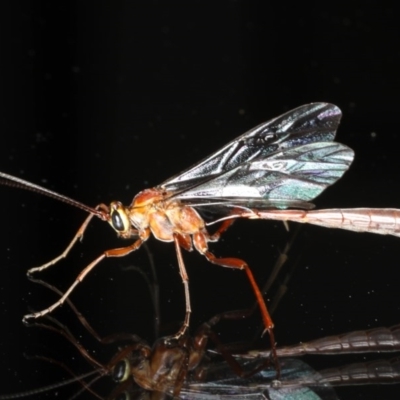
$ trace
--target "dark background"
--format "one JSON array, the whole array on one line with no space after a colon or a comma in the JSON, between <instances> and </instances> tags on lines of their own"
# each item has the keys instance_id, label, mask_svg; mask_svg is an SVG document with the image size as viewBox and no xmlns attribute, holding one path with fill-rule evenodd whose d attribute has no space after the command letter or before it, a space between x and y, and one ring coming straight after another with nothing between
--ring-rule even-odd
<instances>
[{"instance_id":1,"label":"dark background","mask_svg":"<svg viewBox=\"0 0 400 400\"><path fill-rule=\"evenodd\" d=\"M318 207L398 207L400 54L400 37L395 2L350 2L342 6L331 2L283 3L262 1L182 2L73 2L13 1L1 10L0 170L42 185L90 205L117 200L129 204L136 192L164 181L255 125L305 103L325 100L341 107L344 116L336 139L354 149L356 158L345 177L315 200ZM286 294L274 316L278 345L282 345L352 330L394 325L399 322L398 238L304 226L292 247L286 271L294 270ZM5 187L1 188L0 305L0 346L2 393L13 393L60 381L69 374L57 366L25 356L44 355L60 360L78 373L91 370L78 352L58 335L41 329L23 327L21 320L31 307L37 311L53 303L57 297L26 279L26 269L42 264L61 252L86 216L83 212L42 196ZM124 259L104 261L76 290L71 298L101 335L124 331L136 333L152 342L154 313L147 285L140 274L123 269L127 266L140 266L147 272L149 262L143 250ZM217 312L252 305L253 297L244 273L211 266L198 254L185 254L191 285L193 329ZM259 282L265 282L273 264L290 236L279 222L239 221L212 250L218 255L241 257L249 262ZM121 245L110 228L95 220L83 240L67 260L39 276L65 290L82 268L105 249ZM172 246L152 239L149 243L160 282L161 324L179 323L184 314L183 292ZM116 351L97 344L65 306L55 314L103 364ZM259 324L258 314L251 321L226 323L217 328L223 341L249 340ZM339 392L343 399L398 398L398 386L350 388ZM62 400L77 390L77 386L58 390ZM345 357L324 363L324 367L349 361ZM162 332L174 333L174 325Z\"/></svg>"}]
</instances>

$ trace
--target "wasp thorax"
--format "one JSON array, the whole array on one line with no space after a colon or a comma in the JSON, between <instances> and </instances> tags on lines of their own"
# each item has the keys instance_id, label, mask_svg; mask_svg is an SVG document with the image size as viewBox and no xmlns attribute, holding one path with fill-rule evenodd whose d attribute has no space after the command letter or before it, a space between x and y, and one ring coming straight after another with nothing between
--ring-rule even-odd
<instances>
[{"instance_id":1,"label":"wasp thorax","mask_svg":"<svg viewBox=\"0 0 400 400\"><path fill-rule=\"evenodd\" d=\"M135 208L144 207L148 207L162 200L163 198L163 192L156 188L151 188L153 189L148 189L144 190L137 194L133 200L132 206Z\"/></svg>"},{"instance_id":2,"label":"wasp thorax","mask_svg":"<svg viewBox=\"0 0 400 400\"><path fill-rule=\"evenodd\" d=\"M109 221L111 225L116 231L121 233L128 232L130 229L130 223L127 212L124 206L119 202L112 202L110 206L110 221Z\"/></svg>"}]
</instances>

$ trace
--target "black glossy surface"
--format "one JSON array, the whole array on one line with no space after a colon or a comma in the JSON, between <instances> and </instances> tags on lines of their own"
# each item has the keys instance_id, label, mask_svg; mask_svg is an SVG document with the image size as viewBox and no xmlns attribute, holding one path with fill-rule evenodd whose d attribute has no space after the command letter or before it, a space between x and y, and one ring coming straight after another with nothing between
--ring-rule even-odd
<instances>
[{"instance_id":1,"label":"black glossy surface","mask_svg":"<svg viewBox=\"0 0 400 400\"><path fill-rule=\"evenodd\" d=\"M119 5L103 2L55 3L16 1L1 13L0 66L1 70L0 111L0 170L45 186L91 205L116 199L128 204L137 192L160 183L204 157L247 130L294 107L311 102L324 101L338 105L344 114L336 139L355 150L355 161L344 177L316 200L317 207L400 207L399 200L399 32L395 3L339 6L335 4L295 5L259 2L227 1L214 5L198 2L169 4L152 0L141 6L127 1ZM393 325L399 322L398 238L306 227L302 230L291 251L288 270L297 265L286 294L274 316L277 343L287 344L356 329ZM0 207L3 212L0 253L0 353L1 393L11 393L58 381L69 374L42 361L25 359L24 355L48 355L61 360L78 372L90 370L80 355L54 333L23 327L21 320L31 307L36 310L49 306L56 298L45 289L27 281L26 270L49 260L62 251L86 215L81 211L31 193L0 186ZM103 262L76 290L71 299L101 334L128 330L152 341L154 315L146 285L140 275L122 270L123 265L148 266L144 250L123 259ZM253 298L245 274L209 265L199 254L184 254L190 277L194 328L215 313L252 304ZM280 223L239 220L213 249L216 255L241 257L248 262L261 283L289 237ZM70 258L40 276L65 290L81 269L104 249L121 245L109 227L96 220ZM150 241L149 246L154 256L160 287L161 317L163 323L178 322L184 315L184 297L172 245ZM103 362L114 352L95 344L65 306L56 314ZM397 398L398 386L382 388L359 387L339 391L343 399ZM248 339L258 325L258 317L248 322L223 324L223 341ZM66 398L74 389L60 389L60 398Z\"/></svg>"}]
</instances>

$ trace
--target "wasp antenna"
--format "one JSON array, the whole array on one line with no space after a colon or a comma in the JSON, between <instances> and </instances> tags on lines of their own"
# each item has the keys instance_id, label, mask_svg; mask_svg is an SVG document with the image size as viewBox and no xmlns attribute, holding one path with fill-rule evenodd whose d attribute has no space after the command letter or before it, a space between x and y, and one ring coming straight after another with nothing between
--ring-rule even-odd
<instances>
[{"instance_id":1,"label":"wasp antenna","mask_svg":"<svg viewBox=\"0 0 400 400\"><path fill-rule=\"evenodd\" d=\"M73 206L104 219L104 213L99 210L95 209L73 199L50 190L17 177L0 172L0 184L21 189L29 190L46 196L55 199Z\"/></svg>"}]
</instances>

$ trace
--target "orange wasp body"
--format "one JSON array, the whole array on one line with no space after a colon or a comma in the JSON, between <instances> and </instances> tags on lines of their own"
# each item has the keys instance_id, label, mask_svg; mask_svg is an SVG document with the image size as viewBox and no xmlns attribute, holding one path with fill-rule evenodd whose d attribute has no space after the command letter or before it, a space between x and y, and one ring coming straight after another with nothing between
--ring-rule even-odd
<instances>
[{"instance_id":1,"label":"orange wasp body","mask_svg":"<svg viewBox=\"0 0 400 400\"><path fill-rule=\"evenodd\" d=\"M185 292L186 312L183 324L176 337L183 335L188 327L191 312L188 279L180 248L192 251L193 247L212 263L225 267L245 270L259 304L265 328L269 333L273 352L276 358L273 325L262 294L247 263L237 258L218 258L208 250L208 242L216 242L222 233L238 218L252 219L257 218L274 219L273 214L289 208L307 211L314 206L309 202L341 177L351 164L355 153L346 146L333 141L341 116L340 110L334 105L325 103L312 103L290 111L247 132L192 167L154 188L140 192L128 208L119 202L111 202L110 207L103 204L93 208L42 187L4 173L0 173L0 183L33 191L49 196L84 210L89 214L69 245L61 255L42 266L30 269L28 273L42 270L56 263L67 255L77 240L81 238L94 215L110 224L120 238L137 240L125 247L107 250L84 268L70 287L57 302L45 310L25 316L25 319L43 316L62 304L79 282L105 257L122 257L139 248L152 234L159 240L174 243ZM203 210L219 213L220 217L207 222L202 215ZM211 235L207 230L207 225L221 222L220 227ZM279 214L276 219L291 219Z\"/></svg>"}]
</instances>

